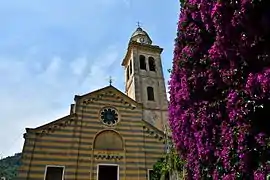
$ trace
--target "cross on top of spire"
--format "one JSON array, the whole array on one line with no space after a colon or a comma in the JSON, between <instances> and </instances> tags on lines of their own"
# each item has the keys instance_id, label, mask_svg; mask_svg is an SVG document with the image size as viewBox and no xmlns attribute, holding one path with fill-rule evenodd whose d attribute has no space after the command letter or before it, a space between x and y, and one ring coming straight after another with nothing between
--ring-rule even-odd
<instances>
[{"instance_id":1,"label":"cross on top of spire","mask_svg":"<svg viewBox=\"0 0 270 180\"><path fill-rule=\"evenodd\" d=\"M137 23L137 27L140 28L141 28L141 25L139 21Z\"/></svg>"},{"instance_id":2,"label":"cross on top of spire","mask_svg":"<svg viewBox=\"0 0 270 180\"><path fill-rule=\"evenodd\" d=\"M110 75L109 80L109 84L111 87L113 80L111 76Z\"/></svg>"}]
</instances>

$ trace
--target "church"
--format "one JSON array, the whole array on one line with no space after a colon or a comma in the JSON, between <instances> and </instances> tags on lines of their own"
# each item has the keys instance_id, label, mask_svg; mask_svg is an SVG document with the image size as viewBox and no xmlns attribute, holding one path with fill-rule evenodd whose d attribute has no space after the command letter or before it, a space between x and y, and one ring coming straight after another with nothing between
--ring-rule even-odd
<instances>
[{"instance_id":1,"label":"church","mask_svg":"<svg viewBox=\"0 0 270 180\"><path fill-rule=\"evenodd\" d=\"M75 95L74 102L70 107L70 113L66 116L36 128L26 128L25 138L22 155L22 164L19 170L18 179L21 180L150 180L153 166L158 159L160 159L166 150L164 137L164 130L167 125L168 113L168 103L162 66L161 55L163 49L157 45L153 45L152 41L147 32L139 26L132 35L129 41L127 51L122 62L125 72L125 94L111 84L98 90L82 95Z\"/></svg>"}]
</instances>

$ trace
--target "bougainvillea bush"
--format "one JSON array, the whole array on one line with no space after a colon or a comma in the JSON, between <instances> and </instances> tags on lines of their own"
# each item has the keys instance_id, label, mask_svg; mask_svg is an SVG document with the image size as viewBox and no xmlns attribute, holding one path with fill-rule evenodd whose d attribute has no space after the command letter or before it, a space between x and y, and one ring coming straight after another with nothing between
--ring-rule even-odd
<instances>
[{"instance_id":1,"label":"bougainvillea bush","mask_svg":"<svg viewBox=\"0 0 270 180\"><path fill-rule=\"evenodd\" d=\"M267 0L187 0L182 3L174 54L173 67L171 72L170 93L169 120L176 146L181 153L182 158L187 161L188 179L212 179L217 180L252 179L259 180L266 179L266 174L270 172L269 164L270 101L270 7Z\"/></svg>"}]
</instances>

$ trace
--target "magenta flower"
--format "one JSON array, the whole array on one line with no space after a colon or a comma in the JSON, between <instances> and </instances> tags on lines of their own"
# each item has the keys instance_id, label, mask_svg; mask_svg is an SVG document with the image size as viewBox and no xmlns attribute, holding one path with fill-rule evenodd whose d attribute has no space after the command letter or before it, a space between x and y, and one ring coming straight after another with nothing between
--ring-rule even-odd
<instances>
[{"instance_id":1,"label":"magenta flower","mask_svg":"<svg viewBox=\"0 0 270 180\"><path fill-rule=\"evenodd\" d=\"M179 20L177 37L175 43L173 66L169 84L170 92L169 119L173 138L182 158L187 161L188 179L208 179L226 179L230 180L239 179L247 179L262 180L266 179L266 174L270 172L269 166L270 154L269 144L270 134L270 7L265 0L258 1L250 0L240 0L236 1L230 0L187 0L182 5Z\"/></svg>"}]
</instances>

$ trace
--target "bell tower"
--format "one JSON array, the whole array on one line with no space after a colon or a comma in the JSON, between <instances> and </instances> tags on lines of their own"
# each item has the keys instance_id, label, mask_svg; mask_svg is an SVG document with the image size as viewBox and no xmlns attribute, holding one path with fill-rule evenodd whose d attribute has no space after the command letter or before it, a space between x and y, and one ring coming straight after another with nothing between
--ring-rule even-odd
<instances>
[{"instance_id":1,"label":"bell tower","mask_svg":"<svg viewBox=\"0 0 270 180\"><path fill-rule=\"evenodd\" d=\"M125 72L125 89L127 96L128 96L138 102L143 104L144 109L143 112L143 118L157 128L164 131L164 125L167 125L168 115L167 113L168 109L168 102L166 93L164 77L162 67L161 54L163 50L161 47L152 44L152 41L147 32L143 30L139 25L138 27L132 35L129 42L127 52L124 59L123 58L122 66L124 66Z\"/></svg>"}]
</instances>

